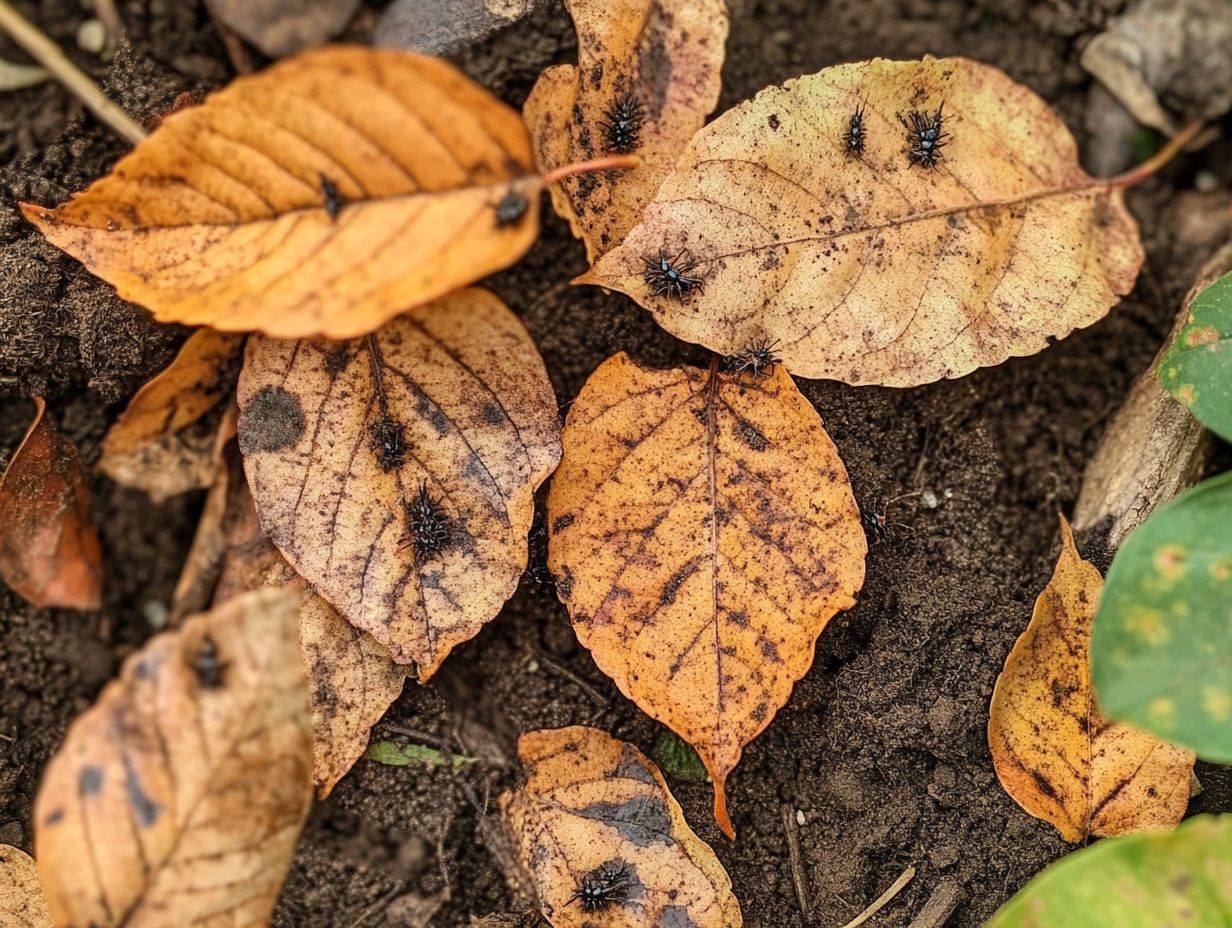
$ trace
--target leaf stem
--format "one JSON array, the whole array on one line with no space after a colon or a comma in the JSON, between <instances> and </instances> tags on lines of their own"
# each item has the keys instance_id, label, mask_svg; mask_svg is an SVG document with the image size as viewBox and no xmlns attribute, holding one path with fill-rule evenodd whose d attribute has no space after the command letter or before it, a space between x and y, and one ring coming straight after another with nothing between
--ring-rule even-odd
<instances>
[{"instance_id":1,"label":"leaf stem","mask_svg":"<svg viewBox=\"0 0 1232 928\"><path fill-rule=\"evenodd\" d=\"M121 108L105 96L92 79L69 60L57 45L36 26L25 18L5 0L0 0L0 27L12 37L14 41L46 68L69 90L74 94L105 124L127 141L137 145L147 134L143 127Z\"/></svg>"},{"instance_id":2,"label":"leaf stem","mask_svg":"<svg viewBox=\"0 0 1232 928\"><path fill-rule=\"evenodd\" d=\"M1135 167L1121 174L1109 179L1105 182L1109 187L1126 188L1137 184L1149 178L1159 171L1189 144L1199 133L1205 125L1202 120L1196 119L1189 122L1152 156Z\"/></svg>"},{"instance_id":3,"label":"leaf stem","mask_svg":"<svg viewBox=\"0 0 1232 928\"><path fill-rule=\"evenodd\" d=\"M554 183L572 176L610 170L618 170L636 168L642 164L642 159L636 155L614 155L592 160L566 165L555 169L544 174L542 180L545 185Z\"/></svg>"}]
</instances>

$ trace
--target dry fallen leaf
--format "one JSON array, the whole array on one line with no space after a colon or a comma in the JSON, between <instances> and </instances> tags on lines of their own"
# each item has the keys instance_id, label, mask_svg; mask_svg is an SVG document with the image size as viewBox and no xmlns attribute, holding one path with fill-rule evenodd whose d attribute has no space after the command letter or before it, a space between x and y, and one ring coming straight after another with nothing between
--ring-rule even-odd
<instances>
[{"instance_id":1,"label":"dry fallen leaf","mask_svg":"<svg viewBox=\"0 0 1232 928\"><path fill-rule=\"evenodd\" d=\"M692 832L657 767L637 749L593 728L578 727L531 732L520 737L517 750L527 773L525 787L500 796L501 813L518 846L521 864L534 881L543 916L556 928L584 928L601 922L605 926L659 926L663 928L738 928L744 923L730 880L711 849Z\"/></svg>"},{"instance_id":2,"label":"dry fallen leaf","mask_svg":"<svg viewBox=\"0 0 1232 928\"><path fill-rule=\"evenodd\" d=\"M494 294L471 288L402 315L366 339L344 343L250 339L239 389L239 440L254 499L265 530L300 575L354 626L373 635L400 663L415 663L421 683L431 676L455 645L472 638L513 593L525 567L534 491L556 465L560 454L557 404L541 358L522 323Z\"/></svg>"},{"instance_id":3,"label":"dry fallen leaf","mask_svg":"<svg viewBox=\"0 0 1232 928\"><path fill-rule=\"evenodd\" d=\"M315 50L237 80L196 107L172 114L107 176L54 210L23 203L23 213L47 238L118 289L120 296L149 308L158 321L210 326L223 331L259 331L284 338L361 336L401 312L505 267L527 250L537 234L540 178L535 175L528 135L519 115L444 62L407 53L339 45Z\"/></svg>"},{"instance_id":4,"label":"dry fallen leaf","mask_svg":"<svg viewBox=\"0 0 1232 928\"><path fill-rule=\"evenodd\" d=\"M481 41L546 4L547 0L393 0L382 13L373 38L374 44L384 47L404 49L432 55L448 55Z\"/></svg>"},{"instance_id":5,"label":"dry fallen leaf","mask_svg":"<svg viewBox=\"0 0 1232 928\"><path fill-rule=\"evenodd\" d=\"M961 58L896 62L881 59L833 67L768 90L721 116L697 134L647 209L644 222L579 281L623 291L648 308L669 332L728 356L761 339L774 343L784 365L800 376L896 386L920 384L1036 352L1074 329L1097 322L1132 287L1144 257L1135 222L1125 208L1123 190L1084 174L1069 130L1038 96L994 68ZM940 150L931 146L938 112L942 115Z\"/></svg>"},{"instance_id":6,"label":"dry fallen leaf","mask_svg":"<svg viewBox=\"0 0 1232 928\"><path fill-rule=\"evenodd\" d=\"M731 836L723 787L744 746L765 728L812 663L816 639L834 614L851 606L863 581L866 541L845 469L817 414L780 365L764 377L692 368L646 371L621 353L597 368L572 406L564 432L564 456L549 493L549 564L582 644L627 696L694 746L714 781L716 821Z\"/></svg>"},{"instance_id":7,"label":"dry fallen leaf","mask_svg":"<svg viewBox=\"0 0 1232 928\"><path fill-rule=\"evenodd\" d=\"M361 0L208 0L209 7L220 20L270 57L281 57L324 43L341 31L354 15Z\"/></svg>"},{"instance_id":8,"label":"dry fallen leaf","mask_svg":"<svg viewBox=\"0 0 1232 928\"><path fill-rule=\"evenodd\" d=\"M725 0L566 0L578 34L578 64L553 67L544 72L527 101L524 114L534 140L536 161L543 172L610 154L638 154L643 163L633 170L572 177L549 188L556 211L570 222L576 236L584 239L591 262L618 244L635 225L688 142L718 103L729 18Z\"/></svg>"},{"instance_id":9,"label":"dry fallen leaf","mask_svg":"<svg viewBox=\"0 0 1232 928\"><path fill-rule=\"evenodd\" d=\"M170 366L139 390L107 435L98 467L118 483L142 489L158 502L183 492L211 486L218 467L219 443L230 438L224 424L238 376L243 337L201 328L189 337Z\"/></svg>"},{"instance_id":10,"label":"dry fallen leaf","mask_svg":"<svg viewBox=\"0 0 1232 928\"><path fill-rule=\"evenodd\" d=\"M1097 711L1090 669L1091 628L1103 582L1097 569L1078 555L1068 523L1062 518L1063 547L1053 577L1036 602L1031 622L1012 650L997 681L991 703L988 736L997 775L1007 791L1027 812L1055 825L1067 842L1176 826L1187 808L1194 755L1133 728L1104 720Z\"/></svg>"},{"instance_id":11,"label":"dry fallen leaf","mask_svg":"<svg viewBox=\"0 0 1232 928\"><path fill-rule=\"evenodd\" d=\"M270 914L311 800L311 746L307 715L307 694L296 641L297 595L285 592L260 592L232 600L214 611L188 619L182 629L157 636L126 661L120 678L107 686L96 703L73 723L63 744L46 769L35 809L35 845L48 904L57 925L127 926L264 925Z\"/></svg>"},{"instance_id":12,"label":"dry fallen leaf","mask_svg":"<svg viewBox=\"0 0 1232 928\"><path fill-rule=\"evenodd\" d=\"M305 586L261 529L235 442L226 449L225 459L202 516L173 601L172 618L212 602L216 606L244 592L266 588L291 588L304 594L298 620L301 654L308 680L313 736L313 781L324 798L366 750L371 729L401 693L406 677L405 668L393 662L387 649L343 620L333 608Z\"/></svg>"},{"instance_id":13,"label":"dry fallen leaf","mask_svg":"<svg viewBox=\"0 0 1232 928\"><path fill-rule=\"evenodd\" d=\"M89 491L85 483L80 456L72 442L60 434L46 416L46 404L41 397L35 397L36 416L0 479L0 579L31 604L41 607L58 607L89 610L101 607L103 570L101 545L93 521Z\"/></svg>"},{"instance_id":14,"label":"dry fallen leaf","mask_svg":"<svg viewBox=\"0 0 1232 928\"><path fill-rule=\"evenodd\" d=\"M7 845L0 845L0 928L52 928L53 924L44 899L35 862L21 850Z\"/></svg>"}]
</instances>

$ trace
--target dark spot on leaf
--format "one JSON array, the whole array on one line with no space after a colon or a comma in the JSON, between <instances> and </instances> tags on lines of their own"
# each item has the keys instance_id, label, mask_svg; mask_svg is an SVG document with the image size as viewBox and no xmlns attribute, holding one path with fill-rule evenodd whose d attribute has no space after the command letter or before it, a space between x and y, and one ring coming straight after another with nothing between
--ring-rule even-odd
<instances>
[{"instance_id":1,"label":"dark spot on leaf","mask_svg":"<svg viewBox=\"0 0 1232 928\"><path fill-rule=\"evenodd\" d=\"M754 709L750 711L750 716L754 721L759 723L765 720L768 710L766 703L759 703Z\"/></svg>"},{"instance_id":2,"label":"dark spot on leaf","mask_svg":"<svg viewBox=\"0 0 1232 928\"><path fill-rule=\"evenodd\" d=\"M305 430L305 419L300 401L296 396L279 387L265 387L260 390L240 413L238 421L238 440L241 452L246 456L257 453L280 451L295 445Z\"/></svg>"},{"instance_id":3,"label":"dark spot on leaf","mask_svg":"<svg viewBox=\"0 0 1232 928\"><path fill-rule=\"evenodd\" d=\"M574 524L575 519L575 514L568 513L559 517L553 521L552 527L553 533Z\"/></svg>"},{"instance_id":4,"label":"dark spot on leaf","mask_svg":"<svg viewBox=\"0 0 1232 928\"><path fill-rule=\"evenodd\" d=\"M653 785L657 783L653 774L641 759L629 745L623 745L621 755L616 771L616 777L629 778Z\"/></svg>"},{"instance_id":5,"label":"dark spot on leaf","mask_svg":"<svg viewBox=\"0 0 1232 928\"><path fill-rule=\"evenodd\" d=\"M768 124L772 130L776 130L780 128L781 123L777 114L771 114L768 119Z\"/></svg>"},{"instance_id":6,"label":"dark spot on leaf","mask_svg":"<svg viewBox=\"0 0 1232 928\"><path fill-rule=\"evenodd\" d=\"M673 603L680 588L686 581L698 569L696 561L688 564L669 579L662 590L660 600L662 605L667 605Z\"/></svg>"},{"instance_id":7,"label":"dark spot on leaf","mask_svg":"<svg viewBox=\"0 0 1232 928\"><path fill-rule=\"evenodd\" d=\"M745 628L749 626L747 613L740 611L728 613L728 618L731 623L741 628Z\"/></svg>"},{"instance_id":8,"label":"dark spot on leaf","mask_svg":"<svg viewBox=\"0 0 1232 928\"><path fill-rule=\"evenodd\" d=\"M336 221L342 205L336 185L324 174L319 175L325 208L332 221Z\"/></svg>"},{"instance_id":9,"label":"dark spot on leaf","mask_svg":"<svg viewBox=\"0 0 1232 928\"><path fill-rule=\"evenodd\" d=\"M226 666L220 659L216 644L209 635L205 635L202 639L199 649L193 663L193 670L197 678L198 684L205 689L215 689L221 687L223 683L223 676Z\"/></svg>"},{"instance_id":10,"label":"dark spot on leaf","mask_svg":"<svg viewBox=\"0 0 1232 928\"><path fill-rule=\"evenodd\" d=\"M47 815L44 820L44 826L52 826L58 824L64 819L65 813L62 808L57 808Z\"/></svg>"},{"instance_id":11,"label":"dark spot on leaf","mask_svg":"<svg viewBox=\"0 0 1232 928\"><path fill-rule=\"evenodd\" d=\"M570 572L566 569L565 575L557 580L556 586L559 597L563 600L567 600L571 597L573 585L573 579Z\"/></svg>"},{"instance_id":12,"label":"dark spot on leaf","mask_svg":"<svg viewBox=\"0 0 1232 928\"><path fill-rule=\"evenodd\" d=\"M757 451L763 451L769 446L769 442L765 435L751 423L746 420L741 419L736 430L737 436L750 448Z\"/></svg>"},{"instance_id":13,"label":"dark spot on leaf","mask_svg":"<svg viewBox=\"0 0 1232 928\"><path fill-rule=\"evenodd\" d=\"M656 928L696 928L696 924L689 915L687 907L683 906L672 905L664 908Z\"/></svg>"},{"instance_id":14,"label":"dark spot on leaf","mask_svg":"<svg viewBox=\"0 0 1232 928\"><path fill-rule=\"evenodd\" d=\"M91 796L98 795L101 791L103 783L103 769L95 766L87 766L82 769L79 776L79 792L81 796Z\"/></svg>"},{"instance_id":15,"label":"dark spot on leaf","mask_svg":"<svg viewBox=\"0 0 1232 928\"><path fill-rule=\"evenodd\" d=\"M126 784L128 798L138 822L143 827L149 827L155 823L162 811L162 806L152 800L145 792L140 782L137 772L129 758L125 754Z\"/></svg>"},{"instance_id":16,"label":"dark spot on leaf","mask_svg":"<svg viewBox=\"0 0 1232 928\"><path fill-rule=\"evenodd\" d=\"M1031 771L1031 775L1033 779L1040 791L1051 798L1059 797L1056 790L1049 780L1037 771Z\"/></svg>"},{"instance_id":17,"label":"dark spot on leaf","mask_svg":"<svg viewBox=\"0 0 1232 928\"><path fill-rule=\"evenodd\" d=\"M325 364L326 370L332 377L336 377L346 369L353 357L347 342L340 342L331 346L325 353Z\"/></svg>"},{"instance_id":18,"label":"dark spot on leaf","mask_svg":"<svg viewBox=\"0 0 1232 928\"><path fill-rule=\"evenodd\" d=\"M638 796L621 803L593 803L578 810L578 814L585 818L600 822L615 829L626 839L641 847L646 847L656 842L671 845L675 843L670 834L671 822L665 803L659 797Z\"/></svg>"},{"instance_id":19,"label":"dark spot on leaf","mask_svg":"<svg viewBox=\"0 0 1232 928\"><path fill-rule=\"evenodd\" d=\"M450 428L449 420L442 410L437 409L432 412L430 419L431 423L439 436L443 437L449 434Z\"/></svg>"},{"instance_id":20,"label":"dark spot on leaf","mask_svg":"<svg viewBox=\"0 0 1232 928\"><path fill-rule=\"evenodd\" d=\"M519 192L511 190L504 195L495 207L495 220L498 227L504 228L518 224L527 213L529 204L525 196Z\"/></svg>"},{"instance_id":21,"label":"dark spot on leaf","mask_svg":"<svg viewBox=\"0 0 1232 928\"><path fill-rule=\"evenodd\" d=\"M481 412L482 419L486 424L494 426L502 424L505 420L505 416L499 405L495 403L488 403L483 408Z\"/></svg>"}]
</instances>

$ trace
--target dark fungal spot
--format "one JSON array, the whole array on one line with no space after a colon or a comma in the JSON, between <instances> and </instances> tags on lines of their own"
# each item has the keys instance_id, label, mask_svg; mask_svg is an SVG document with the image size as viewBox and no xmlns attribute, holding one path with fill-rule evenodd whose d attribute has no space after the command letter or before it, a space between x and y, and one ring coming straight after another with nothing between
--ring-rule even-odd
<instances>
[{"instance_id":1,"label":"dark fungal spot","mask_svg":"<svg viewBox=\"0 0 1232 928\"><path fill-rule=\"evenodd\" d=\"M96 766L85 766L79 773L79 794L84 797L97 795L101 792L103 783L103 769Z\"/></svg>"},{"instance_id":2,"label":"dark fungal spot","mask_svg":"<svg viewBox=\"0 0 1232 928\"><path fill-rule=\"evenodd\" d=\"M332 221L336 221L342 205L336 185L323 173L319 175L325 209Z\"/></svg>"},{"instance_id":3,"label":"dark fungal spot","mask_svg":"<svg viewBox=\"0 0 1232 928\"><path fill-rule=\"evenodd\" d=\"M162 811L162 806L151 799L142 786L137 772L129 757L125 754L126 782L127 797L139 824L143 827L150 827L157 821Z\"/></svg>"},{"instance_id":4,"label":"dark fungal spot","mask_svg":"<svg viewBox=\"0 0 1232 928\"><path fill-rule=\"evenodd\" d=\"M575 520L575 515L571 513L567 513L553 520L552 527L552 531L556 532L573 524Z\"/></svg>"},{"instance_id":5,"label":"dark fungal spot","mask_svg":"<svg viewBox=\"0 0 1232 928\"><path fill-rule=\"evenodd\" d=\"M746 420L740 419L736 429L736 433L740 440L753 450L762 451L769 447L769 442L765 435L755 426Z\"/></svg>"},{"instance_id":6,"label":"dark fungal spot","mask_svg":"<svg viewBox=\"0 0 1232 928\"><path fill-rule=\"evenodd\" d=\"M625 744L622 748L620 760L616 769L616 777L633 779L654 786L657 782L653 775L631 746Z\"/></svg>"},{"instance_id":7,"label":"dark fungal spot","mask_svg":"<svg viewBox=\"0 0 1232 928\"><path fill-rule=\"evenodd\" d=\"M481 416L485 424L492 426L501 425L505 420L505 416L499 405L495 403L486 403L481 411Z\"/></svg>"},{"instance_id":8,"label":"dark fungal spot","mask_svg":"<svg viewBox=\"0 0 1232 928\"><path fill-rule=\"evenodd\" d=\"M747 613L740 611L728 613L728 620L737 627L744 628L748 627L749 623Z\"/></svg>"},{"instance_id":9,"label":"dark fungal spot","mask_svg":"<svg viewBox=\"0 0 1232 928\"><path fill-rule=\"evenodd\" d=\"M646 847L656 842L670 845L675 843L671 835L671 821L665 804L659 797L637 796L620 803L603 802L590 804L577 811L580 816L596 821L613 828L623 837L640 847Z\"/></svg>"},{"instance_id":10,"label":"dark fungal spot","mask_svg":"<svg viewBox=\"0 0 1232 928\"><path fill-rule=\"evenodd\" d=\"M750 711L750 718L754 721L759 723L765 720L769 709L765 703L760 703Z\"/></svg>"},{"instance_id":11,"label":"dark fungal spot","mask_svg":"<svg viewBox=\"0 0 1232 928\"><path fill-rule=\"evenodd\" d=\"M773 130L777 130L780 128L781 122L777 114L771 114L768 118L768 125Z\"/></svg>"},{"instance_id":12,"label":"dark fungal spot","mask_svg":"<svg viewBox=\"0 0 1232 928\"><path fill-rule=\"evenodd\" d=\"M573 586L573 577L566 571L566 575L558 579L556 583L557 592L561 599L566 601L571 597ZM581 621L576 616L575 622Z\"/></svg>"},{"instance_id":13,"label":"dark fungal spot","mask_svg":"<svg viewBox=\"0 0 1232 928\"><path fill-rule=\"evenodd\" d=\"M601 123L605 136L609 153L626 154L633 152L637 148L641 128L644 122L644 110L640 101L636 95L628 94L618 100Z\"/></svg>"},{"instance_id":14,"label":"dark fungal spot","mask_svg":"<svg viewBox=\"0 0 1232 928\"><path fill-rule=\"evenodd\" d=\"M1042 793L1051 798L1057 798L1058 794L1052 783L1045 777L1037 771L1031 771L1031 775L1036 785Z\"/></svg>"},{"instance_id":15,"label":"dark fungal spot","mask_svg":"<svg viewBox=\"0 0 1232 928\"><path fill-rule=\"evenodd\" d=\"M263 387L239 413L237 432L240 450L246 456L257 453L281 451L295 445L305 430L305 419L301 403L295 395L280 387Z\"/></svg>"},{"instance_id":16,"label":"dark fungal spot","mask_svg":"<svg viewBox=\"0 0 1232 928\"><path fill-rule=\"evenodd\" d=\"M335 378L346 369L353 357L347 342L340 342L332 345L325 353L325 367L328 374Z\"/></svg>"},{"instance_id":17,"label":"dark fungal spot","mask_svg":"<svg viewBox=\"0 0 1232 928\"><path fill-rule=\"evenodd\" d=\"M704 277L690 276L698 264L683 250L670 260L665 250L661 250L656 258L643 257L644 266L643 278L653 295L682 299L695 289L704 291Z\"/></svg>"},{"instance_id":18,"label":"dark fungal spot","mask_svg":"<svg viewBox=\"0 0 1232 928\"><path fill-rule=\"evenodd\" d=\"M862 104L857 106L849 118L849 123L843 137L843 142L845 153L848 157L859 157L864 152L865 132L863 123L864 107Z\"/></svg>"},{"instance_id":19,"label":"dark fungal spot","mask_svg":"<svg viewBox=\"0 0 1232 928\"><path fill-rule=\"evenodd\" d=\"M65 818L65 813L63 808L57 808L47 815L44 820L44 826L53 826L60 823Z\"/></svg>"},{"instance_id":20,"label":"dark fungal spot","mask_svg":"<svg viewBox=\"0 0 1232 928\"><path fill-rule=\"evenodd\" d=\"M448 418L442 410L437 409L432 412L430 419L431 423L439 436L443 437L449 434L450 430L450 423Z\"/></svg>"},{"instance_id":21,"label":"dark fungal spot","mask_svg":"<svg viewBox=\"0 0 1232 928\"><path fill-rule=\"evenodd\" d=\"M497 227L504 228L513 226L519 223L528 212L529 206L527 198L518 191L509 190L495 206L495 220Z\"/></svg>"},{"instance_id":22,"label":"dark fungal spot","mask_svg":"<svg viewBox=\"0 0 1232 928\"><path fill-rule=\"evenodd\" d=\"M656 928L696 928L696 924L689 914L687 906L671 905L663 909Z\"/></svg>"},{"instance_id":23,"label":"dark fungal spot","mask_svg":"<svg viewBox=\"0 0 1232 928\"><path fill-rule=\"evenodd\" d=\"M382 471L387 473L401 467L405 462L407 451L404 426L388 415L382 415L370 425L369 447L375 456Z\"/></svg>"},{"instance_id":24,"label":"dark fungal spot","mask_svg":"<svg viewBox=\"0 0 1232 928\"><path fill-rule=\"evenodd\" d=\"M192 668L201 687L205 689L215 689L221 687L223 683L223 676L226 666L220 659L218 650L215 642L209 635L204 635L193 662Z\"/></svg>"},{"instance_id":25,"label":"dark fungal spot","mask_svg":"<svg viewBox=\"0 0 1232 928\"><path fill-rule=\"evenodd\" d=\"M908 147L907 151L909 164L931 169L939 162L942 148L946 145L949 134L943 131L944 116L942 103L934 113L930 113L913 110L905 117L900 115L899 119L907 131Z\"/></svg>"},{"instance_id":26,"label":"dark fungal spot","mask_svg":"<svg viewBox=\"0 0 1232 928\"><path fill-rule=\"evenodd\" d=\"M421 483L418 493L410 500L404 502L406 544L413 548L416 562L422 564L449 548L456 541L453 521L433 497L426 482Z\"/></svg>"}]
</instances>

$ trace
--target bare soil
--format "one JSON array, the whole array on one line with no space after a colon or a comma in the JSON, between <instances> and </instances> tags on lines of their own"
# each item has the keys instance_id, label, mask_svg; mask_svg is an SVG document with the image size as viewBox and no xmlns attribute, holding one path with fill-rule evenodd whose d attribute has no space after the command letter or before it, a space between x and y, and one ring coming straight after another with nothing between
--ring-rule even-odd
<instances>
[{"instance_id":1,"label":"bare soil","mask_svg":"<svg viewBox=\"0 0 1232 928\"><path fill-rule=\"evenodd\" d=\"M1136 290L1102 322L1031 358L915 390L895 390L803 381L843 455L859 500L867 505L925 488L940 500L931 511L904 499L888 510L899 527L872 548L860 603L823 633L815 666L731 778L729 800L739 839L728 843L711 822L708 784L673 783L694 829L717 849L751 926L804 926L793 883L781 806L803 812L799 836L817 927L842 926L913 864L916 878L871 924L905 927L943 880L958 884L965 899L950 925L977 926L1044 865L1069 850L1051 827L1022 813L995 781L984 732L993 680L1051 570L1057 547L1056 514L1073 506L1084 464L1132 378L1148 365L1200 263L1226 237L1232 155L1227 122L1221 141L1181 160L1130 195L1149 256ZM280 927L409 926L419 900L444 895L436 926L466 925L469 917L529 911L505 880L489 799L517 780L512 746L519 731L588 721L650 750L660 729L623 699L575 642L563 606L530 576L499 618L452 657L433 685L409 685L376 736L405 739L399 729L460 738L491 759L459 772L361 762L311 816L274 921ZM17 215L15 200L55 203L107 170L125 148L54 84L0 96L0 467L8 461L33 413L26 396L43 393L56 420L92 463L108 427L138 386L168 361L183 332L158 326L39 238ZM197 493L158 506L98 475L93 482L108 566L107 606L100 615L34 610L0 588L0 842L31 848L30 812L42 768L72 719L161 620L202 504ZM1076 62L1082 48L1123 0L736 0L721 110L765 86L839 62L876 56L965 55L995 64L1051 101L1091 153L1124 145L1086 132L1091 82ZM488 281L525 319L542 350L563 406L602 360L622 348L655 365L705 360L701 352L668 336L627 298L566 284L584 269L584 251L561 222L550 216L541 240L521 265ZM17 3L90 69L111 96L141 120L228 79L232 69L212 24L199 3L127 0L118 4L133 41L108 67L74 49L85 5L74 0ZM552 1L530 18L460 55L462 67L509 102L520 106L543 67L573 58L574 38L566 12ZM1232 809L1229 771L1199 764L1204 791L1190 806L1194 812ZM351 25L350 38L367 40L380 4L369 4ZM1195 192L1199 171L1213 175L1215 191ZM26 60L1 39L0 58ZM538 924L532 915L499 924Z\"/></svg>"}]
</instances>

